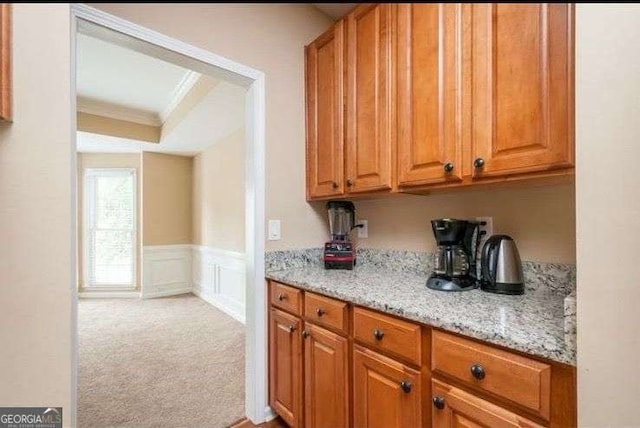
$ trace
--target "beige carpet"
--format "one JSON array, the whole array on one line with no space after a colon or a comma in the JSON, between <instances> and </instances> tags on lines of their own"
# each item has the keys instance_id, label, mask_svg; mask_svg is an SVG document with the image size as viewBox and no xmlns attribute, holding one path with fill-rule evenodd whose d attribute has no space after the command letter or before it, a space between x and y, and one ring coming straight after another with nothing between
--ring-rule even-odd
<instances>
[{"instance_id":1,"label":"beige carpet","mask_svg":"<svg viewBox=\"0 0 640 428\"><path fill-rule=\"evenodd\" d=\"M244 416L244 326L195 296L189 295L146 300L128 299L79 299L79 386L78 427L225 427Z\"/></svg>"}]
</instances>

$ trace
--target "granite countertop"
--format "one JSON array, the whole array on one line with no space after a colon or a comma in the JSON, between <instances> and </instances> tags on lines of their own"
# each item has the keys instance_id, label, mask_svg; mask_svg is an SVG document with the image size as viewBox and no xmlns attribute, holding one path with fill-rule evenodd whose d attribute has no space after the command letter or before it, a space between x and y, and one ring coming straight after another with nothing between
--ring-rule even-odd
<instances>
[{"instance_id":1,"label":"granite countertop","mask_svg":"<svg viewBox=\"0 0 640 428\"><path fill-rule=\"evenodd\" d=\"M426 275L415 273L401 273L373 267L356 267L353 271L335 270L325 270L320 265L267 271L268 278L342 300L454 332L519 351L576 366L575 331L565 329L565 295L548 289L529 290L522 296L511 296L492 294L478 290L456 293L436 291L426 288Z\"/></svg>"}]
</instances>

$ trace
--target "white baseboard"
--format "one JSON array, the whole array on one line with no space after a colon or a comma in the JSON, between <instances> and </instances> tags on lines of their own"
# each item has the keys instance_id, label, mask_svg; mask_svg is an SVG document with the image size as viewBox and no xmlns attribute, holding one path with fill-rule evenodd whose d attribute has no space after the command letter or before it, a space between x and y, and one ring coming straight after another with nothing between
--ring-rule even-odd
<instances>
[{"instance_id":1,"label":"white baseboard","mask_svg":"<svg viewBox=\"0 0 640 428\"><path fill-rule=\"evenodd\" d=\"M83 299L94 298L136 298L134 299L140 298L140 292L136 291L84 291L78 293L78 297Z\"/></svg>"},{"instance_id":2,"label":"white baseboard","mask_svg":"<svg viewBox=\"0 0 640 428\"><path fill-rule=\"evenodd\" d=\"M264 411L264 421L267 422L268 422L276 418L278 416L277 415L273 410L271 407L267 406Z\"/></svg>"},{"instance_id":3,"label":"white baseboard","mask_svg":"<svg viewBox=\"0 0 640 428\"><path fill-rule=\"evenodd\" d=\"M146 299L164 297L179 295L185 294L192 293L192 286L187 288L179 289L174 289L162 291L157 291L152 293L148 293L140 297L143 299Z\"/></svg>"},{"instance_id":4,"label":"white baseboard","mask_svg":"<svg viewBox=\"0 0 640 428\"><path fill-rule=\"evenodd\" d=\"M244 308L234 302L230 302L230 300L226 299L222 296L204 293L194 288L192 293L200 298L206 302L217 308L225 313L243 324L247 323L246 322Z\"/></svg>"}]
</instances>

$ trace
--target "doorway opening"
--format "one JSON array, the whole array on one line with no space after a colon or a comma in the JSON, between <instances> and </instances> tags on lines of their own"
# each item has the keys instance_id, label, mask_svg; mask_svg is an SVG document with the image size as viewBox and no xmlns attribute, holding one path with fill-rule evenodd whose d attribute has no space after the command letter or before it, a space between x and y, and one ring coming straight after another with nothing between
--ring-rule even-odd
<instances>
[{"instance_id":1,"label":"doorway opening","mask_svg":"<svg viewBox=\"0 0 640 428\"><path fill-rule=\"evenodd\" d=\"M244 347L245 351L245 415L253 421L259 423L271 417L267 404L266 361L266 299L264 281L264 249L265 113L264 74L259 71L139 26L84 5L73 5L72 34L73 52L75 52L79 32L103 40L188 69L194 72L226 81L245 88L244 128L241 139L244 145L244 201L245 251L242 265L245 303L241 314L245 320L246 330ZM76 325L73 340L76 351L78 347L77 302L75 318ZM142 277L141 283L143 292L145 280L145 268L143 260L138 267ZM76 375L73 381L76 392L78 383L77 372L78 362L76 353ZM75 76L72 83L75 92ZM77 60L73 56L74 66Z\"/></svg>"}]
</instances>

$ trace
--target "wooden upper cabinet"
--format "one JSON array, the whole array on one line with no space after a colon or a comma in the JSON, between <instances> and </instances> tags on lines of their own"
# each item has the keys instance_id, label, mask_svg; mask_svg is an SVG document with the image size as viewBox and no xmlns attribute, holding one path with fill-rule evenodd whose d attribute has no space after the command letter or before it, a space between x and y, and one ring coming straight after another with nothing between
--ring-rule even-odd
<instances>
[{"instance_id":1,"label":"wooden upper cabinet","mask_svg":"<svg viewBox=\"0 0 640 428\"><path fill-rule=\"evenodd\" d=\"M348 343L347 339L329 331L311 324L305 324L305 340L305 428L323 428L328 427L337 428L349 426L349 396Z\"/></svg>"},{"instance_id":2,"label":"wooden upper cabinet","mask_svg":"<svg viewBox=\"0 0 640 428\"><path fill-rule=\"evenodd\" d=\"M428 4L399 4L397 14L398 54L397 58L398 70L398 182L399 186L422 185L462 180L462 144L462 4Z\"/></svg>"},{"instance_id":3,"label":"wooden upper cabinet","mask_svg":"<svg viewBox=\"0 0 640 428\"><path fill-rule=\"evenodd\" d=\"M395 4L361 4L347 16L347 92L346 121L347 137L346 166L347 192L352 193L386 190L391 189L395 126L393 78L393 27Z\"/></svg>"},{"instance_id":4,"label":"wooden upper cabinet","mask_svg":"<svg viewBox=\"0 0 640 428\"><path fill-rule=\"evenodd\" d=\"M270 371L269 375L270 395L270 405L285 421L292 428L302 427L302 394L303 390L302 365L301 320L296 317L276 309L272 309L270 320L270 342L269 351Z\"/></svg>"},{"instance_id":5,"label":"wooden upper cabinet","mask_svg":"<svg viewBox=\"0 0 640 428\"><path fill-rule=\"evenodd\" d=\"M484 165L473 169L473 177L487 177L543 171L571 166L573 162L573 5L563 4L532 3L528 4L475 4L471 6L472 20L472 159L479 165L484 161Z\"/></svg>"},{"instance_id":6,"label":"wooden upper cabinet","mask_svg":"<svg viewBox=\"0 0 640 428\"><path fill-rule=\"evenodd\" d=\"M307 198L319 198L344 194L344 131L343 127L344 107L343 92L344 70L344 21L339 21L332 28L306 47L306 112L307 116L306 129L306 156Z\"/></svg>"},{"instance_id":7,"label":"wooden upper cabinet","mask_svg":"<svg viewBox=\"0 0 640 428\"><path fill-rule=\"evenodd\" d=\"M498 427L505 428L541 428L541 425L537 424L506 409L479 398L463 390L459 389L433 378L432 383L432 392L433 396L432 403L434 407L432 414L432 428L494 428Z\"/></svg>"},{"instance_id":8,"label":"wooden upper cabinet","mask_svg":"<svg viewBox=\"0 0 640 428\"><path fill-rule=\"evenodd\" d=\"M356 345L353 352L354 406L354 426L361 428L416 428L422 426L421 377L419 372L391 359Z\"/></svg>"}]
</instances>

